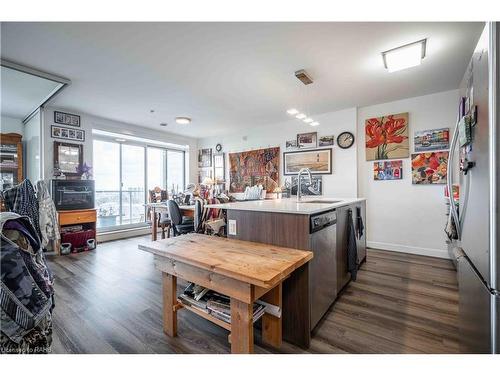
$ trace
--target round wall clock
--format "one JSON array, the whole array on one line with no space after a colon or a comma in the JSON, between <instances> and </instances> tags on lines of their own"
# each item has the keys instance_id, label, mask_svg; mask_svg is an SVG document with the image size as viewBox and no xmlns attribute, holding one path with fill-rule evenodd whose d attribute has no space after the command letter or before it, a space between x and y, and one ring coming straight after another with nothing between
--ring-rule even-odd
<instances>
[{"instance_id":1,"label":"round wall clock","mask_svg":"<svg viewBox=\"0 0 500 375\"><path fill-rule=\"evenodd\" d=\"M337 143L339 147L343 149L347 149L351 147L354 143L354 136L352 133L348 132L342 132L337 138Z\"/></svg>"},{"instance_id":2,"label":"round wall clock","mask_svg":"<svg viewBox=\"0 0 500 375\"><path fill-rule=\"evenodd\" d=\"M215 147L217 152L220 152L222 150L222 146L220 143L215 146L217 147Z\"/></svg>"}]
</instances>

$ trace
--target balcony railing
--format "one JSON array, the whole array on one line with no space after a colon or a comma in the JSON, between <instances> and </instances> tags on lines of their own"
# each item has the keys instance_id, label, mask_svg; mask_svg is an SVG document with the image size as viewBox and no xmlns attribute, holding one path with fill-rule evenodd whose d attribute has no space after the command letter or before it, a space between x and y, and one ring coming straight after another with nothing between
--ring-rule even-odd
<instances>
[{"instance_id":1,"label":"balcony railing","mask_svg":"<svg viewBox=\"0 0 500 375\"><path fill-rule=\"evenodd\" d=\"M113 227L122 225L139 224L145 222L145 191L142 189L131 189L127 190L96 190L97 225L97 228Z\"/></svg>"}]
</instances>

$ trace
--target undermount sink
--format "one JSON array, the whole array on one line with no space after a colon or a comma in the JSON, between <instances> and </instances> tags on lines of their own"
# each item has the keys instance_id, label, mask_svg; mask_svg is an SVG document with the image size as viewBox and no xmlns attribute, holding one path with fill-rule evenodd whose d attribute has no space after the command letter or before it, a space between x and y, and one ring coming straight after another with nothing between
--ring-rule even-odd
<instances>
[{"instance_id":1,"label":"undermount sink","mask_svg":"<svg viewBox=\"0 0 500 375\"><path fill-rule=\"evenodd\" d=\"M298 202L301 203L316 203L331 204L341 202L341 200L305 200L303 201Z\"/></svg>"}]
</instances>

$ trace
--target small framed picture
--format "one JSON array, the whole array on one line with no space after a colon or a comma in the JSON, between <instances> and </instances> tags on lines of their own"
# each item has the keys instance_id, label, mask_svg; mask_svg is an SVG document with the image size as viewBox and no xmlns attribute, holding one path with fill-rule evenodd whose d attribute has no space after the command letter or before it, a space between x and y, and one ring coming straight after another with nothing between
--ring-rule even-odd
<instances>
[{"instance_id":1,"label":"small framed picture","mask_svg":"<svg viewBox=\"0 0 500 375\"><path fill-rule=\"evenodd\" d=\"M212 167L212 150L211 148L207 148L205 149L201 149L199 150L198 159L198 166L199 168Z\"/></svg>"},{"instance_id":2,"label":"small framed picture","mask_svg":"<svg viewBox=\"0 0 500 375\"><path fill-rule=\"evenodd\" d=\"M80 127L80 116L63 112L58 111L54 111L54 122L58 124Z\"/></svg>"},{"instance_id":3,"label":"small framed picture","mask_svg":"<svg viewBox=\"0 0 500 375\"><path fill-rule=\"evenodd\" d=\"M332 146L334 145L334 141L335 137L332 135L328 136L321 136L319 139L319 143L318 145L319 147Z\"/></svg>"},{"instance_id":4,"label":"small framed picture","mask_svg":"<svg viewBox=\"0 0 500 375\"><path fill-rule=\"evenodd\" d=\"M297 147L300 148L313 148L317 147L317 132L309 132L311 133L307 133L297 134Z\"/></svg>"},{"instance_id":5,"label":"small framed picture","mask_svg":"<svg viewBox=\"0 0 500 375\"><path fill-rule=\"evenodd\" d=\"M71 140L83 142L85 141L85 131L80 129L71 129L58 126L52 124L51 129L51 137L53 138Z\"/></svg>"},{"instance_id":6,"label":"small framed picture","mask_svg":"<svg viewBox=\"0 0 500 375\"><path fill-rule=\"evenodd\" d=\"M293 149L297 148L297 141L295 138L294 140L290 140L286 141L286 149Z\"/></svg>"}]
</instances>

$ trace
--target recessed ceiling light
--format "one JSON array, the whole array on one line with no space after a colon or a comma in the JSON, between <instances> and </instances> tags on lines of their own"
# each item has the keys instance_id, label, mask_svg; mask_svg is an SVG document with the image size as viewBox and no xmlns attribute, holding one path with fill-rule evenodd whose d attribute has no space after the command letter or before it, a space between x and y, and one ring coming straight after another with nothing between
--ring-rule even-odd
<instances>
[{"instance_id":1,"label":"recessed ceiling light","mask_svg":"<svg viewBox=\"0 0 500 375\"><path fill-rule=\"evenodd\" d=\"M302 120L306 123L312 123L313 121L313 119L311 118L306 118Z\"/></svg>"},{"instance_id":2,"label":"recessed ceiling light","mask_svg":"<svg viewBox=\"0 0 500 375\"><path fill-rule=\"evenodd\" d=\"M116 143L117 142L122 142L120 143L125 142L126 142L126 140L122 138L115 138Z\"/></svg>"},{"instance_id":3,"label":"recessed ceiling light","mask_svg":"<svg viewBox=\"0 0 500 375\"><path fill-rule=\"evenodd\" d=\"M385 68L390 72L393 72L416 66L420 65L422 60L426 54L426 38L421 40L408 44L383 52L382 53L383 60Z\"/></svg>"},{"instance_id":4,"label":"recessed ceiling light","mask_svg":"<svg viewBox=\"0 0 500 375\"><path fill-rule=\"evenodd\" d=\"M295 115L299 113L299 111L297 109L293 108L289 109L288 108L287 113L290 115Z\"/></svg>"},{"instance_id":5,"label":"recessed ceiling light","mask_svg":"<svg viewBox=\"0 0 500 375\"><path fill-rule=\"evenodd\" d=\"M164 122L159 124L159 125L163 127L166 127L168 124Z\"/></svg>"},{"instance_id":6,"label":"recessed ceiling light","mask_svg":"<svg viewBox=\"0 0 500 375\"><path fill-rule=\"evenodd\" d=\"M318 126L319 124L319 122L315 121L314 121L309 124L312 126Z\"/></svg>"},{"instance_id":7,"label":"recessed ceiling light","mask_svg":"<svg viewBox=\"0 0 500 375\"><path fill-rule=\"evenodd\" d=\"M176 121L177 124L189 124L191 122L191 118L187 117L176 117L175 121Z\"/></svg>"},{"instance_id":8,"label":"recessed ceiling light","mask_svg":"<svg viewBox=\"0 0 500 375\"><path fill-rule=\"evenodd\" d=\"M301 113L297 114L295 117L298 119L303 119L307 117L305 114Z\"/></svg>"}]
</instances>

